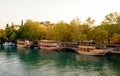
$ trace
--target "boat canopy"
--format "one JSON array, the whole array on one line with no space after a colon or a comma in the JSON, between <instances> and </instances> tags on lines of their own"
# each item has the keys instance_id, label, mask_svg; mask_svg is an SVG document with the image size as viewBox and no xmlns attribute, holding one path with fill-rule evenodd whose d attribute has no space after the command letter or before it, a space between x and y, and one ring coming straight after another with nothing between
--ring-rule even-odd
<instances>
[{"instance_id":1,"label":"boat canopy","mask_svg":"<svg viewBox=\"0 0 120 76\"><path fill-rule=\"evenodd\" d=\"M95 46L78 46L78 48L88 48L95 49Z\"/></svg>"},{"instance_id":2,"label":"boat canopy","mask_svg":"<svg viewBox=\"0 0 120 76\"><path fill-rule=\"evenodd\" d=\"M58 41L50 40L41 40L38 42L56 42Z\"/></svg>"}]
</instances>

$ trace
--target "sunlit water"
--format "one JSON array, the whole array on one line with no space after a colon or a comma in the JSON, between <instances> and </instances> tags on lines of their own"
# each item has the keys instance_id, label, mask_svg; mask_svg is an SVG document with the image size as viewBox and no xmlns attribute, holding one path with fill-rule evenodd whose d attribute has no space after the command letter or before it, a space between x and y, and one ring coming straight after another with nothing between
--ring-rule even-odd
<instances>
[{"instance_id":1,"label":"sunlit water","mask_svg":"<svg viewBox=\"0 0 120 76\"><path fill-rule=\"evenodd\" d=\"M50 52L37 49L32 50L23 48L20 49L16 48L7 48L3 49L0 49L0 76L120 76L120 55L109 55L111 54L104 56L92 56L80 55L75 53L61 52Z\"/></svg>"}]
</instances>

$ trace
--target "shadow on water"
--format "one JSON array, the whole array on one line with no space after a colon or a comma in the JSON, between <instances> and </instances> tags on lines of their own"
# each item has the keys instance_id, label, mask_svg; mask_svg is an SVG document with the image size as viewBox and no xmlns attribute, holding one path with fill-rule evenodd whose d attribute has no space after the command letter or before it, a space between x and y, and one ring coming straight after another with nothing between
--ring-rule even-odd
<instances>
[{"instance_id":1,"label":"shadow on water","mask_svg":"<svg viewBox=\"0 0 120 76\"><path fill-rule=\"evenodd\" d=\"M76 53L75 50L68 48L63 48L63 49L59 51L63 52L74 53Z\"/></svg>"}]
</instances>

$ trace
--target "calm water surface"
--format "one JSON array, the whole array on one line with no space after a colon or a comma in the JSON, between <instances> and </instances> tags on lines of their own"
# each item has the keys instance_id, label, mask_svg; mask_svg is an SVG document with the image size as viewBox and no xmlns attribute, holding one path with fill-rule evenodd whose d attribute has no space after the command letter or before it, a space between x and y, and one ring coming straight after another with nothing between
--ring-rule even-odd
<instances>
[{"instance_id":1,"label":"calm water surface","mask_svg":"<svg viewBox=\"0 0 120 76\"><path fill-rule=\"evenodd\" d=\"M19 49L13 48L3 48L5 49L0 49L0 76L120 76L120 55L109 55L111 54L104 56L92 56L80 55L75 53L59 52L51 52L40 50L35 49L33 50L23 48Z\"/></svg>"}]
</instances>

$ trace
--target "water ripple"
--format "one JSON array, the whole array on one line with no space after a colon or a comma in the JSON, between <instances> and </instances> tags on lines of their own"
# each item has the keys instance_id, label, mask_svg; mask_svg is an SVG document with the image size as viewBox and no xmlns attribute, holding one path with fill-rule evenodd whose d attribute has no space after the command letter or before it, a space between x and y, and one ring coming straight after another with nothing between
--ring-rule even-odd
<instances>
[{"instance_id":1,"label":"water ripple","mask_svg":"<svg viewBox=\"0 0 120 76\"><path fill-rule=\"evenodd\" d=\"M0 76L120 76L120 72L119 74L120 68L120 60L118 56L110 56L100 57L90 56L80 55L73 53L55 52L40 52L40 50L27 50L29 49L22 51L9 51L9 52L5 50L6 51L0 51Z\"/></svg>"}]
</instances>

